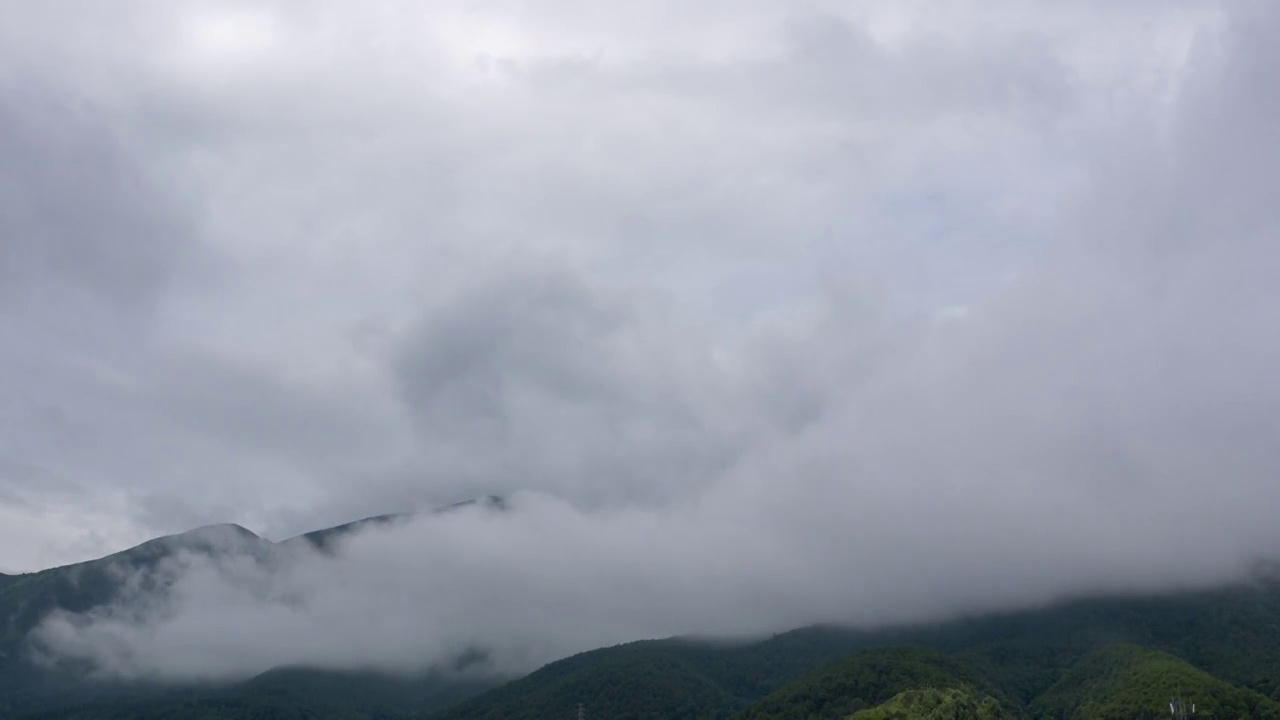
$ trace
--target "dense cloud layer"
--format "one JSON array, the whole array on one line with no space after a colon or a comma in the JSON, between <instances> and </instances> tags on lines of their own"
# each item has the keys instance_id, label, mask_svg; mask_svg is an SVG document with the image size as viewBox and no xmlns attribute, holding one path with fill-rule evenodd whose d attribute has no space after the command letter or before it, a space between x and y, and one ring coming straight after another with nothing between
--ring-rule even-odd
<instances>
[{"instance_id":1,"label":"dense cloud layer","mask_svg":"<svg viewBox=\"0 0 1280 720\"><path fill-rule=\"evenodd\" d=\"M170 566L175 594L82 617L51 617L38 637L47 652L99 661L106 673L234 677L283 663L416 669L483 645L505 671L604 643L677 633L752 634L817 621L880 623L1048 601L1069 594L1218 582L1279 551L1280 403L1277 262L1280 96L1267 74L1280 64L1280 13L1265 3L1041 6L965 2L960 16L878 5L795 15L762 0L671 24L652 2L615 16L550 6L537 18L511 7L400 18L391 4L353 18L342 6L139 11L150 23L99 18L120 46L91 51L70 43L81 31L38 17L6 53L26 58L23 76L0 75L3 205L0 277L24 277L0 291L0 356L7 448L0 461L0 562L27 567L206 522L234 520L276 535L488 492L515 493L511 512L440 515L359 534L334 558L297 551L268 573L252 562L184 559ZM81 146L91 182L57 162L58 148ZM90 107L73 123L56 105Z\"/></svg>"}]
</instances>

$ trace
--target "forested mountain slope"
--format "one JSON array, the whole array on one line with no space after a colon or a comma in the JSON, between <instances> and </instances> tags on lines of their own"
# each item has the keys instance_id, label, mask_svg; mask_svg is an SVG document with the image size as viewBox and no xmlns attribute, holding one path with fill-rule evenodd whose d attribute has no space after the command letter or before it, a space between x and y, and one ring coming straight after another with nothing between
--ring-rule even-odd
<instances>
[{"instance_id":1,"label":"forested mountain slope","mask_svg":"<svg viewBox=\"0 0 1280 720\"><path fill-rule=\"evenodd\" d=\"M1062 705L1037 701L1096 652L1124 642L1162 652L1222 681L1264 696L1280 696L1280 587L1271 579L1193 593L1079 600L1048 608L962 619L932 625L864 631L825 627L807 628L748 645L716 646L672 640L637 643L585 653L548 666L520 680L472 699L438 716L444 720L495 718L572 717L580 702L597 718L726 718L745 710L743 717L809 717L791 714L791 707L807 708L814 717L838 716L886 702L912 685L911 678L926 686L972 688L976 700L997 697L1003 711L1026 714ZM835 659L873 648L903 648L883 656L881 665L868 665L866 659L852 658L842 672ZM884 662L899 666L887 676L907 678L902 682L869 681L859 668L885 667ZM939 654L919 655L907 648L925 648Z\"/></svg>"},{"instance_id":2,"label":"forested mountain slope","mask_svg":"<svg viewBox=\"0 0 1280 720\"><path fill-rule=\"evenodd\" d=\"M187 685L178 687L153 683L97 680L84 666L61 661L52 664L40 661L38 643L32 643L31 631L52 611L83 613L121 600L126 583L133 583L130 592L164 592L164 588L150 586L163 580L144 572L181 553L211 557L224 556L251 560L270 572L279 559L276 550L304 543L323 551L331 551L336 540L365 524L390 522L408 516L384 516L314 532L276 544L237 525L217 525L156 539L102 558L27 574L0 577L0 718L7 719L29 714L50 713L49 717L61 717L73 707L92 706L137 714L153 702L157 707L182 706L190 713L193 706L211 702L221 707L254 707L292 702L300 706L321 708L323 713L351 708L385 708L402 714L439 708L494 685L497 680L462 680L436 675L392 679L369 673L337 673L306 669L280 669L245 682L226 686ZM480 501L494 508L495 498Z\"/></svg>"},{"instance_id":3,"label":"forested mountain slope","mask_svg":"<svg viewBox=\"0 0 1280 720\"><path fill-rule=\"evenodd\" d=\"M683 639L649 640L596 650L561 660L497 688L498 680L437 673L408 678L281 667L247 681L224 686L170 686L94 681L75 666L44 667L33 661L26 634L52 609L82 612L117 599L122 577L177 553L240 553L270 566L276 545L238 526L225 525L158 539L103 559L0 580L0 717L78 718L173 717L435 718L442 720L575 717L580 703L592 718L692 718L838 716L876 711L882 716L950 708L959 713L1007 713L1031 717L1109 717L1151 704L1172 677L1206 698L1203 706L1221 714L1246 710L1267 718L1280 694L1280 584L1273 574L1260 574L1254 581L1208 590L1159 595L1082 599L1045 608L964 618L926 625L864 630L818 626L747 642L717 643ZM381 516L292 539L329 552L334 541L362 525L395 522L398 516Z\"/></svg>"}]
</instances>

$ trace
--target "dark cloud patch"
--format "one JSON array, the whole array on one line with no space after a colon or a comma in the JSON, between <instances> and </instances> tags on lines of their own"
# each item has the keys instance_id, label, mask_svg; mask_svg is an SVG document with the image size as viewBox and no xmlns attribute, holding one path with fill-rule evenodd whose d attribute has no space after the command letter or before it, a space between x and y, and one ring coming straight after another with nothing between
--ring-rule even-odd
<instances>
[{"instance_id":1,"label":"dark cloud patch","mask_svg":"<svg viewBox=\"0 0 1280 720\"><path fill-rule=\"evenodd\" d=\"M149 306L163 292L188 241L189 232L122 139L95 115L95 108L31 82L12 81L0 86L0 214L0 234L6 239L0 251L0 285L8 296L21 290L57 293L65 289L88 292L93 300L128 310Z\"/></svg>"},{"instance_id":2,"label":"dark cloud patch","mask_svg":"<svg viewBox=\"0 0 1280 720\"><path fill-rule=\"evenodd\" d=\"M408 337L395 364L400 395L416 424L427 455L450 463L470 479L501 493L527 487L558 491L588 501L661 500L708 482L740 451L745 426L715 418L724 391L701 347L678 326L679 319L645 311L638 296L593 287L565 270L511 274L470 292L441 312L428 316Z\"/></svg>"}]
</instances>

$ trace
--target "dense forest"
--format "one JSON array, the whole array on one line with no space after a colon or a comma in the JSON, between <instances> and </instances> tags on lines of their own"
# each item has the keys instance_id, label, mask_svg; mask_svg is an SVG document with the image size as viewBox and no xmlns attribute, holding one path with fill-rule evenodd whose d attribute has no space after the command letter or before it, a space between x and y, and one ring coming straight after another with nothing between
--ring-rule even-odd
<instances>
[{"instance_id":1,"label":"dense forest","mask_svg":"<svg viewBox=\"0 0 1280 720\"><path fill-rule=\"evenodd\" d=\"M1158 596L1084 599L1044 609L967 618L932 625L867 631L815 627L736 647L717 647L679 641L635 643L576 656L470 700L437 716L443 720L572 717L579 702L597 718L744 718L843 718L858 712L862 718L914 717L913 712L935 717L1124 718L1162 715L1171 697L1179 693L1198 704L1199 717L1271 717L1280 694L1280 584L1267 580L1219 590Z\"/></svg>"}]
</instances>

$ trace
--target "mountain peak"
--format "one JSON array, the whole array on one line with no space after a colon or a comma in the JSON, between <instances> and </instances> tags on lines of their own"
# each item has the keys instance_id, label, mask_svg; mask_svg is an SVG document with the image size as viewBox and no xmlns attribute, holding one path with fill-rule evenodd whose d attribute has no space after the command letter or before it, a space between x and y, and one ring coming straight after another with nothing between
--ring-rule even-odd
<instances>
[{"instance_id":1,"label":"mountain peak","mask_svg":"<svg viewBox=\"0 0 1280 720\"><path fill-rule=\"evenodd\" d=\"M232 523L223 523L204 526L180 533L159 537L143 543L121 553L122 557L132 561L153 560L166 556L175 551L183 550L191 552L212 554L232 551L254 550L268 542L242 526Z\"/></svg>"},{"instance_id":2,"label":"mountain peak","mask_svg":"<svg viewBox=\"0 0 1280 720\"><path fill-rule=\"evenodd\" d=\"M257 534L236 523L218 523L195 528L173 537L183 537L187 536L204 537L238 536L247 538L262 539Z\"/></svg>"},{"instance_id":3,"label":"mountain peak","mask_svg":"<svg viewBox=\"0 0 1280 720\"><path fill-rule=\"evenodd\" d=\"M184 532L157 538L151 541L173 546L206 548L210 546L239 545L247 542L252 543L264 542L261 537L241 525L233 523L221 523L198 527Z\"/></svg>"}]
</instances>

